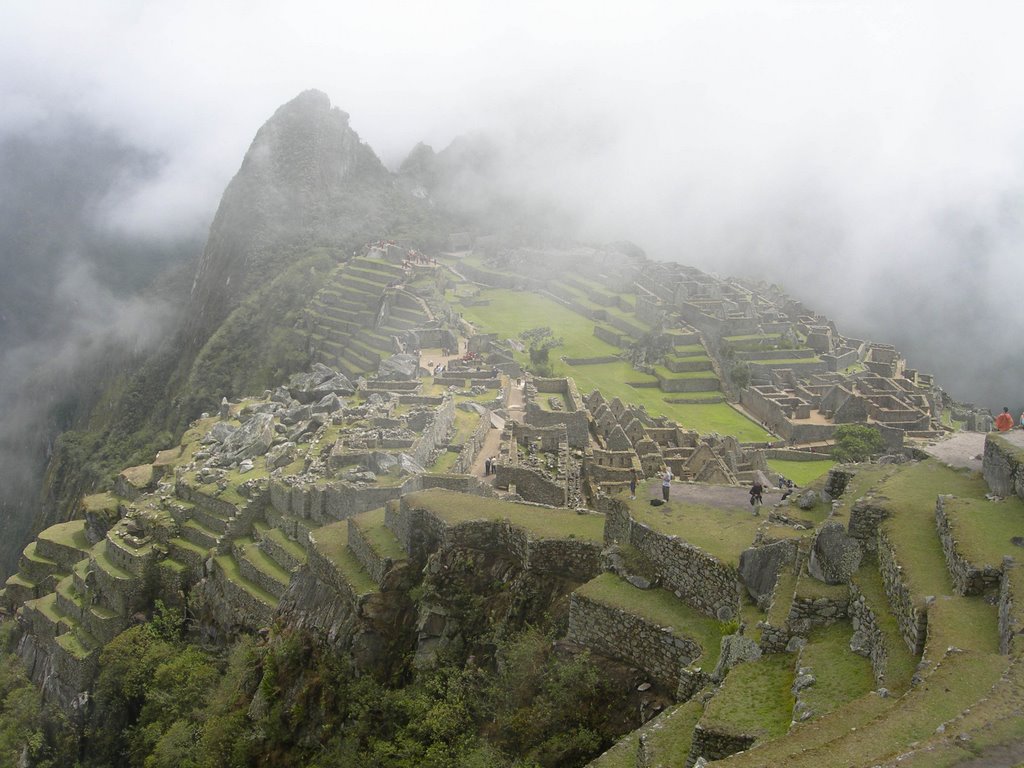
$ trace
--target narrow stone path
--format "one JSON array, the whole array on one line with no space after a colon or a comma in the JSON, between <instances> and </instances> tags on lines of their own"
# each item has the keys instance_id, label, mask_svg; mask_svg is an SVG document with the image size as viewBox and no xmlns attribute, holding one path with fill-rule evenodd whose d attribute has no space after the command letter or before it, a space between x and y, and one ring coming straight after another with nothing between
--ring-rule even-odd
<instances>
[{"instance_id":1,"label":"narrow stone path","mask_svg":"<svg viewBox=\"0 0 1024 768\"><path fill-rule=\"evenodd\" d=\"M485 462L488 457L498 457L500 452L501 438L501 431L492 427L486 434L483 446L471 468L470 473L493 485L495 477L493 474L489 476L485 476Z\"/></svg>"},{"instance_id":2,"label":"narrow stone path","mask_svg":"<svg viewBox=\"0 0 1024 768\"><path fill-rule=\"evenodd\" d=\"M509 415L512 420L521 424L525 422L525 400L524 396L525 378L521 386L517 386L516 379L512 381L508 406Z\"/></svg>"},{"instance_id":3,"label":"narrow stone path","mask_svg":"<svg viewBox=\"0 0 1024 768\"><path fill-rule=\"evenodd\" d=\"M975 471L982 471L982 461L980 457L984 453L985 433L964 431L956 433L948 438L923 447L923 451L943 463L953 467L969 469ZM1018 429L1007 433L1011 440L1018 441L1024 446L1024 431Z\"/></svg>"}]
</instances>

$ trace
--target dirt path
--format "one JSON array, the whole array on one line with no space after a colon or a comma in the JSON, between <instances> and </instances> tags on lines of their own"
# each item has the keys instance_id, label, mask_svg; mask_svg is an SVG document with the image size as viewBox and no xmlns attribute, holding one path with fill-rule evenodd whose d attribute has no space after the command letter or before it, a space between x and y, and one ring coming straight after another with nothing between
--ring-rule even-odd
<instances>
[{"instance_id":1,"label":"dirt path","mask_svg":"<svg viewBox=\"0 0 1024 768\"><path fill-rule=\"evenodd\" d=\"M522 385L517 385L517 380L513 379L511 384L508 408L510 418L517 423L524 423L525 419L525 404L524 395L525 379Z\"/></svg>"},{"instance_id":2,"label":"dirt path","mask_svg":"<svg viewBox=\"0 0 1024 768\"><path fill-rule=\"evenodd\" d=\"M978 472L982 471L982 463L981 456L984 450L985 433L963 431L956 433L948 438L923 447L922 450L946 465L959 468L966 468ZM1014 441L1019 440L1024 448L1024 431L1015 430L1008 433Z\"/></svg>"},{"instance_id":3,"label":"dirt path","mask_svg":"<svg viewBox=\"0 0 1024 768\"><path fill-rule=\"evenodd\" d=\"M501 431L492 427L486 434L483 446L471 468L469 473L493 485L495 476L493 474L489 476L485 476L485 462L488 457L498 457L500 452L501 438Z\"/></svg>"}]
</instances>

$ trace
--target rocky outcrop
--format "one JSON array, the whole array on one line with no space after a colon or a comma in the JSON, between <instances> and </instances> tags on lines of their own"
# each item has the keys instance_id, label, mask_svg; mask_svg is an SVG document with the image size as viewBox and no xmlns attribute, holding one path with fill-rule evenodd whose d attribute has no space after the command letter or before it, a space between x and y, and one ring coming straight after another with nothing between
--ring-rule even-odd
<instances>
[{"instance_id":1,"label":"rocky outcrop","mask_svg":"<svg viewBox=\"0 0 1024 768\"><path fill-rule=\"evenodd\" d=\"M195 343L204 341L241 297L268 277L290 256L311 245L352 248L353 242L370 240L383 234L392 222L397 192L392 176L350 126L348 114L332 106L327 94L309 89L278 109L258 132L241 165L222 197L193 285L187 330Z\"/></svg>"},{"instance_id":2,"label":"rocky outcrop","mask_svg":"<svg viewBox=\"0 0 1024 768\"><path fill-rule=\"evenodd\" d=\"M862 554L859 544L853 537L848 536L842 524L833 520L825 523L816 536L814 545L811 550L808 566L809 573L816 578L832 585L847 583L860 565Z\"/></svg>"}]
</instances>

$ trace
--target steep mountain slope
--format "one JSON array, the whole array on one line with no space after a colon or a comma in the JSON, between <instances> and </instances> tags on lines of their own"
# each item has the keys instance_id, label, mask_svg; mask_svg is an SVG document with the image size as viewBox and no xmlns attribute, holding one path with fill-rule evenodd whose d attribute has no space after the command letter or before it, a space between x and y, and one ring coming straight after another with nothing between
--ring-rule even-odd
<instances>
[{"instance_id":1,"label":"steep mountain slope","mask_svg":"<svg viewBox=\"0 0 1024 768\"><path fill-rule=\"evenodd\" d=\"M283 267L296 253L314 245L350 249L351 244L375 237L392 225L402 194L395 186L392 175L349 125L347 113L332 107L326 94L310 89L278 109L258 132L237 173L228 186L221 201L193 284L188 329L190 343L202 343L244 296Z\"/></svg>"}]
</instances>

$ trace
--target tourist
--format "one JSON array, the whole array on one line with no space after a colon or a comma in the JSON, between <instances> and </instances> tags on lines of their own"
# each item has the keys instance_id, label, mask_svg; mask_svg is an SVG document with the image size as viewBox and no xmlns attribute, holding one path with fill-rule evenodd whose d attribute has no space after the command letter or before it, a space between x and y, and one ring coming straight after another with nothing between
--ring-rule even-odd
<instances>
[{"instance_id":1,"label":"tourist","mask_svg":"<svg viewBox=\"0 0 1024 768\"><path fill-rule=\"evenodd\" d=\"M489 476L491 472L491 460L488 456L485 460L485 476Z\"/></svg>"},{"instance_id":2,"label":"tourist","mask_svg":"<svg viewBox=\"0 0 1024 768\"><path fill-rule=\"evenodd\" d=\"M760 507L763 502L763 486L759 479L755 478L749 491L750 497L750 503L753 508L753 515L758 516Z\"/></svg>"},{"instance_id":3,"label":"tourist","mask_svg":"<svg viewBox=\"0 0 1024 768\"><path fill-rule=\"evenodd\" d=\"M630 491L630 499L634 501L636 497L637 477L637 473L635 469L630 469L630 479L629 483Z\"/></svg>"},{"instance_id":4,"label":"tourist","mask_svg":"<svg viewBox=\"0 0 1024 768\"><path fill-rule=\"evenodd\" d=\"M670 498L670 488L673 477L671 469L666 464L665 470L662 476L662 489L663 501L667 504Z\"/></svg>"},{"instance_id":5,"label":"tourist","mask_svg":"<svg viewBox=\"0 0 1024 768\"><path fill-rule=\"evenodd\" d=\"M1014 423L1008 407L1004 407L1002 412L995 418L995 427L1001 432L1005 432L1010 430L1014 427Z\"/></svg>"}]
</instances>

